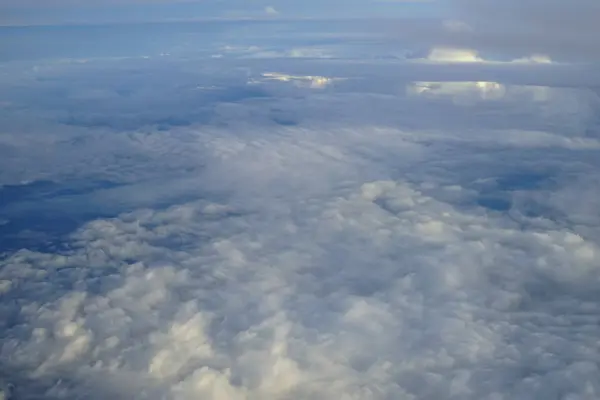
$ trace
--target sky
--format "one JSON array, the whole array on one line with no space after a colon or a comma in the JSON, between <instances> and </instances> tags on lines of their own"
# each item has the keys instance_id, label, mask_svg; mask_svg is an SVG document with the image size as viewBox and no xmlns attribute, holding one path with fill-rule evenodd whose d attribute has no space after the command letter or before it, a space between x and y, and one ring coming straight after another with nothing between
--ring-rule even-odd
<instances>
[{"instance_id":1,"label":"sky","mask_svg":"<svg viewBox=\"0 0 600 400\"><path fill-rule=\"evenodd\" d=\"M600 106L600 53L596 39L598 7L593 1L442 0L422 3L353 1L293 2L125 2L120 1L0 1L5 26L0 29L0 399L295 400L520 400L541 399L596 400L600 395Z\"/></svg>"},{"instance_id":2,"label":"sky","mask_svg":"<svg viewBox=\"0 0 600 400\"><path fill-rule=\"evenodd\" d=\"M96 1L90 0L29 0L21 1L3 0L0 4L3 16L1 22L6 25L24 24L99 23L182 20L197 19L218 19L313 18L359 18L411 16L429 15L438 13L441 5L421 0L394 1L378 0L331 0L312 2L253 0L249 1L233 0L200 0L178 1L161 0L145 1L127 0L123 1L105 0Z\"/></svg>"}]
</instances>

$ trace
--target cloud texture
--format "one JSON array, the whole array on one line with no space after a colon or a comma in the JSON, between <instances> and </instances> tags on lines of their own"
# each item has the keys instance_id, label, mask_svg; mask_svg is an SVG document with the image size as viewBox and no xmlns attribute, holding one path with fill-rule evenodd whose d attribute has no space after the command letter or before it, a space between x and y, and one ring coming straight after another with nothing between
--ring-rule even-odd
<instances>
[{"instance_id":1,"label":"cloud texture","mask_svg":"<svg viewBox=\"0 0 600 400\"><path fill-rule=\"evenodd\" d=\"M475 193L460 186L435 183L435 178L416 184L406 180L375 180L377 164L349 154L359 149L374 152L380 144L404 160L395 167L404 169L423 162L423 148L399 131L290 131L267 140L227 137L206 143L213 157L207 179L215 175L227 189L235 188L224 203L205 200L177 204L164 210L143 209L114 218L90 222L69 237L69 250L56 254L21 250L3 260L3 359L26 370L48 398L85 395L94 398L139 396L177 398L352 398L528 398L558 393L590 399L598 394L597 339L598 308L594 295L599 276L597 234L578 234L544 218L534 218L529 228L485 209L459 206ZM7 374L25 392L24 377Z\"/></svg>"},{"instance_id":2,"label":"cloud texture","mask_svg":"<svg viewBox=\"0 0 600 400\"><path fill-rule=\"evenodd\" d=\"M0 261L0 381L4 396L16 399L326 399L487 400L549 398L592 400L600 396L600 305L597 290L600 280L600 133L597 115L600 103L591 74L582 76L577 63L486 62L487 57L442 57L427 63L396 57L397 48L372 37L327 31L308 41L304 24L284 42L272 41L277 32L244 25L201 42L185 31L190 44L142 55L41 60L18 60L3 62L0 149L0 235L3 245ZM254 31L250 39L236 33ZM314 85L315 77L331 84Z\"/></svg>"}]
</instances>

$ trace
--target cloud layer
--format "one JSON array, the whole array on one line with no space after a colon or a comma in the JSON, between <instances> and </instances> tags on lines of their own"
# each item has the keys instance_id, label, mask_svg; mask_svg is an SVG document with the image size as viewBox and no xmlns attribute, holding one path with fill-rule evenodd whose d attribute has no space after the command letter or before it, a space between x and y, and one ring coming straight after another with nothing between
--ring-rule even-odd
<instances>
[{"instance_id":1,"label":"cloud layer","mask_svg":"<svg viewBox=\"0 0 600 400\"><path fill-rule=\"evenodd\" d=\"M597 394L597 306L593 294L599 278L597 236L564 229L559 219L521 216L528 228L493 211L495 203L480 198L480 207L464 207L478 190L443 184L433 175L417 184L406 180L376 180L379 162L351 154L359 149L377 154L381 145L403 160L395 166L407 171L416 163L428 170L427 151L399 131L314 131L290 130L265 139L229 136L206 143L212 158L203 186L210 189L213 176L230 192L227 201L202 200L174 205L164 210L143 209L114 218L90 222L69 237L69 250L56 254L21 250L3 260L3 359L26 370L48 398L86 395L93 399L142 393L150 398L330 398L474 398L528 398L563 393L591 398ZM532 197L507 186L515 214L526 212L517 203ZM26 394L23 377L12 374L8 377ZM501 173L493 161L483 164Z\"/></svg>"},{"instance_id":2,"label":"cloud layer","mask_svg":"<svg viewBox=\"0 0 600 400\"><path fill-rule=\"evenodd\" d=\"M426 63L388 56L398 49L370 36L349 36L347 31L316 31L314 25L286 26L289 42L277 42L272 28L240 26L215 35L209 44L195 40L195 31L184 31L190 47L154 47L146 54L3 62L1 80L0 191L0 390L14 399L351 399L487 400L544 398L597 399L600 392L599 307L597 289L600 279L600 135L594 77L575 63L491 62L481 54L449 52Z\"/></svg>"}]
</instances>

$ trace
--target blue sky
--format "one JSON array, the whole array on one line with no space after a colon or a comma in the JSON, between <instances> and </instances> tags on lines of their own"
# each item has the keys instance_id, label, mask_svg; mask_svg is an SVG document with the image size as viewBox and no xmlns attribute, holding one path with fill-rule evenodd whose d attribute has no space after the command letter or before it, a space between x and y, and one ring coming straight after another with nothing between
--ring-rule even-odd
<instances>
[{"instance_id":1,"label":"blue sky","mask_svg":"<svg viewBox=\"0 0 600 400\"><path fill-rule=\"evenodd\" d=\"M254 18L278 16L288 18L348 18L426 16L439 14L439 6L435 1L341 0L311 1L303 2L272 0L254 0L250 1L228 0L189 1L185 2L155 1L146 3L130 1L119 2L109 1L62 1L58 0L46 2L32 0L28 2L5 1L0 6L3 15L2 24L56 24L72 22L92 23L145 21L161 21L177 19L228 18Z\"/></svg>"}]
</instances>

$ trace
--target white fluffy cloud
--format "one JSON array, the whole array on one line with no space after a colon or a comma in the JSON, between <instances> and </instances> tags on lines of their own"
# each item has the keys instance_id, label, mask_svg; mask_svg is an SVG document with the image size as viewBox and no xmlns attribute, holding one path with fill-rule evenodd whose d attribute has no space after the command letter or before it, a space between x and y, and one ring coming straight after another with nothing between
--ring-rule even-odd
<instances>
[{"instance_id":1,"label":"white fluffy cloud","mask_svg":"<svg viewBox=\"0 0 600 400\"><path fill-rule=\"evenodd\" d=\"M436 154L424 151L428 136L417 139L398 130L329 131L293 129L243 137L232 134L198 136L207 150L209 169L199 182L208 192L216 183L230 194L222 201L198 200L175 205L163 210L143 209L114 218L89 222L70 236L70 250L57 254L24 250L8 255L2 262L3 301L2 305L3 359L29 373L23 377L10 372L7 377L24 396L31 390L22 385L30 379L48 398L130 396L182 399L332 398L381 399L403 396L407 398L528 398L563 393L590 399L598 394L597 304L590 298L600 278L598 236L548 220L545 225L526 228L500 214L458 205L476 193L462 185L435 183L446 176L434 174L425 180L377 180L389 176L383 163L369 156L381 157L383 147L400 159L394 165L406 172L420 164L422 170L437 166ZM457 154L454 167L469 168L469 161ZM498 174L503 170L492 158L487 164ZM447 136L434 143L434 149L442 149Z\"/></svg>"}]
</instances>

